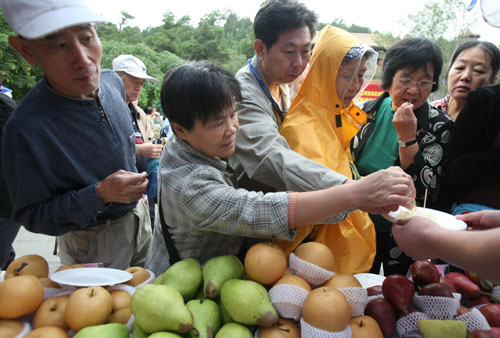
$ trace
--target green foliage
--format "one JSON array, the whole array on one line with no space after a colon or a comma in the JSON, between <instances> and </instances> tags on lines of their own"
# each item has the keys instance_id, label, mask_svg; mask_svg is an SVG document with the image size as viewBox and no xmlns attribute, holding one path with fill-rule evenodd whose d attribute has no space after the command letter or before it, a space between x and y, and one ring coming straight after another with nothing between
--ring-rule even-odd
<instances>
[{"instance_id":1,"label":"green foliage","mask_svg":"<svg viewBox=\"0 0 500 338\"><path fill-rule=\"evenodd\" d=\"M421 36L426 37L432 40L437 41L448 33L454 36L463 36L468 30L472 23L465 21L466 3L462 0L432 0L425 5L424 9L414 14L408 15L410 36Z\"/></svg>"},{"instance_id":2,"label":"green foliage","mask_svg":"<svg viewBox=\"0 0 500 338\"><path fill-rule=\"evenodd\" d=\"M177 17L170 11L164 13L162 25L142 29L128 25L134 16L122 10L120 20L116 23L98 24L97 31L103 46L102 68L111 68L111 61L120 54L132 54L140 58L146 65L149 73L160 80L156 85L147 81L139 101L142 107L159 101L159 92L164 74L173 67L188 60L208 60L218 64L234 73L245 64L247 59L254 55L253 44L254 39L252 20L247 17L240 18L231 10L220 11L216 10L204 16L197 25L192 25L190 16ZM446 78L447 63L456 47L462 42L470 38L469 28L472 23L465 20L465 0L429 0L423 9L419 12L409 15L407 20L408 36L422 36L435 40L442 50L445 63L438 96L444 95ZM5 86L13 89L15 99L20 100L42 76L41 69L28 65L8 44L7 37L13 34L0 11L0 72ZM372 33L370 28L353 24L348 25L342 18L337 18L331 24L354 33ZM402 38L388 33L375 32L375 40L378 45L388 48ZM325 27L323 22L317 29Z\"/></svg>"},{"instance_id":3,"label":"green foliage","mask_svg":"<svg viewBox=\"0 0 500 338\"><path fill-rule=\"evenodd\" d=\"M422 10L414 14L408 15L408 22L409 32L407 36L425 37L431 39L440 47L443 57L443 68L440 79L438 91L431 95L431 99L437 99L443 97L447 94L447 71L449 67L449 63L454 50L462 43L472 38L472 35L469 28L473 26L474 20L470 19L468 21L465 14L467 5L464 0L432 0L427 3ZM452 37L448 39L445 37Z\"/></svg>"},{"instance_id":4,"label":"green foliage","mask_svg":"<svg viewBox=\"0 0 500 338\"><path fill-rule=\"evenodd\" d=\"M112 60L116 57L122 54L132 54L142 60L146 66L148 74L158 79L157 83L146 81L141 95L139 99L139 105L143 107L154 104L155 102L159 101L161 84L165 73L170 69L184 62L181 58L167 51L156 52L144 43L130 44L125 42L109 40L111 41L102 41L103 49L102 64L102 68L112 69Z\"/></svg>"},{"instance_id":5,"label":"green foliage","mask_svg":"<svg viewBox=\"0 0 500 338\"><path fill-rule=\"evenodd\" d=\"M361 26L355 24L351 24L350 26L341 18L335 18L331 23L332 26L338 27L352 33L372 33L371 29L367 27ZM320 24L321 28L325 26L325 24Z\"/></svg>"},{"instance_id":6,"label":"green foliage","mask_svg":"<svg viewBox=\"0 0 500 338\"><path fill-rule=\"evenodd\" d=\"M22 99L27 92L34 86L37 80L41 78L42 74L41 70L37 67L32 67L13 49L9 45L8 40L8 36L13 35L12 31L5 20L2 12L0 9L0 75L2 79L2 85L13 90L13 98L18 101Z\"/></svg>"}]
</instances>

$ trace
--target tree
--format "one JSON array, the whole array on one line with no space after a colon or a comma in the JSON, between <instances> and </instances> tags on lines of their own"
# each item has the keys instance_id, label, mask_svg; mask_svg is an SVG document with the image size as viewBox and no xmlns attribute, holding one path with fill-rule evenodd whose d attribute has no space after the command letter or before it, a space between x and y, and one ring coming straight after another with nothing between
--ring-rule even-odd
<instances>
[{"instance_id":1,"label":"tree","mask_svg":"<svg viewBox=\"0 0 500 338\"><path fill-rule=\"evenodd\" d=\"M34 67L28 64L8 43L8 36L13 35L14 34L5 19L1 10L0 11L0 74L2 78L2 84L7 87L13 90L13 99L20 101L24 96L35 84L42 76L42 72L38 67Z\"/></svg>"},{"instance_id":2,"label":"tree","mask_svg":"<svg viewBox=\"0 0 500 338\"><path fill-rule=\"evenodd\" d=\"M474 22L472 19L466 20L466 8L467 4L462 0L434 0L427 3L422 10L414 14L408 14L409 35L426 37L432 40L436 41L448 35L454 38L465 35L469 28Z\"/></svg>"},{"instance_id":3,"label":"tree","mask_svg":"<svg viewBox=\"0 0 500 338\"><path fill-rule=\"evenodd\" d=\"M134 19L135 17L127 12L125 11L121 11L121 15L122 15L118 24L118 34L120 38L121 36L121 34L124 27L125 27L129 20Z\"/></svg>"},{"instance_id":4,"label":"tree","mask_svg":"<svg viewBox=\"0 0 500 338\"><path fill-rule=\"evenodd\" d=\"M331 25L337 27L341 28L349 32L354 33L372 33L371 29L367 27L361 26L355 25L357 24L351 24L349 27L347 24L342 18L337 18L332 21ZM324 27L327 24L320 24L320 29Z\"/></svg>"},{"instance_id":5,"label":"tree","mask_svg":"<svg viewBox=\"0 0 500 338\"><path fill-rule=\"evenodd\" d=\"M425 5L424 9L414 14L408 15L408 22L409 32L407 36L413 36L429 38L435 42L440 48L443 55L443 63L444 67L439 83L439 90L432 94L432 99L443 97L447 92L447 85L446 71L449 66L449 61L456 47L462 43L473 38L469 28L473 26L475 20L466 16L466 3L462 0L432 0Z\"/></svg>"},{"instance_id":6,"label":"tree","mask_svg":"<svg viewBox=\"0 0 500 338\"><path fill-rule=\"evenodd\" d=\"M116 57L122 54L131 54L142 60L146 66L148 74L158 79L157 83L146 81L143 90L139 99L139 105L143 107L154 104L160 100L160 94L161 84L165 73L172 68L184 62L182 59L167 51L157 52L145 44L141 43L137 44L130 44L120 41L102 41L103 49L102 68L112 69L112 60Z\"/></svg>"}]
</instances>

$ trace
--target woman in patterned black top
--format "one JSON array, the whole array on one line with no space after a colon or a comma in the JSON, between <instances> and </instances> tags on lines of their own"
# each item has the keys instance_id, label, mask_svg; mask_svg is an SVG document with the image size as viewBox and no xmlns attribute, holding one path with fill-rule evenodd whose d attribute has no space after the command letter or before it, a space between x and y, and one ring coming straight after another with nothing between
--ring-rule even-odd
<instances>
[{"instance_id":1,"label":"woman in patterned black top","mask_svg":"<svg viewBox=\"0 0 500 338\"><path fill-rule=\"evenodd\" d=\"M417 203L422 201L427 190L429 196L436 188L442 171L441 164L445 147L449 140L452 122L442 111L429 105L427 101L429 94L438 89L438 82L442 67L442 57L439 48L432 41L422 38L411 38L400 41L387 51L382 69L382 88L387 91L376 99L365 103L361 108L368 114L368 121L351 141L351 149L356 166L362 176L393 165L400 166L413 177L417 191ZM377 231L377 254L371 271L378 273L383 262L385 274L398 273L406 274L413 260L401 252L392 238L390 231L392 225L379 215L371 215Z\"/></svg>"}]
</instances>

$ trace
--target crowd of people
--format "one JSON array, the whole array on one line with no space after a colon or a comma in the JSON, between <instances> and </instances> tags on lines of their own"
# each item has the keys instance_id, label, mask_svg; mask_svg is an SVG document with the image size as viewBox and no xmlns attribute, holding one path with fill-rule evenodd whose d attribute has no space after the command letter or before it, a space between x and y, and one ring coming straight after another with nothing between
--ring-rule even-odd
<instances>
[{"instance_id":1,"label":"crowd of people","mask_svg":"<svg viewBox=\"0 0 500 338\"><path fill-rule=\"evenodd\" d=\"M354 100L375 75L378 53L344 30L328 25L321 30L313 47L318 15L294 0L270 0L263 5L254 18L254 56L235 75L207 61L189 61L168 71L161 86L161 107L167 119L160 123L152 106L143 111L137 103L145 81L159 81L147 74L145 64L132 54L118 55L113 61L112 70L101 69L102 50L95 25L106 20L79 1L54 0L51 5L27 0L2 0L2 11L15 34L9 37L9 43L29 64L39 66L45 75L17 106L2 98L2 176L10 196L0 216L2 237L0 264L3 268L14 257L10 246L20 225L34 232L57 236L61 264L98 262L107 267L144 266L159 275L179 259L194 257L202 263L215 256L225 254L244 255L246 249L256 241L274 239L288 254L304 241L317 241L328 245L335 257L335 272L352 273L365 272L406 273L414 258L440 258L480 272L498 269L498 260L484 260L485 247L491 248L498 239L500 227L500 125L500 86L481 88L495 83L500 64L500 50L490 42L469 42L457 47L448 72L449 95L438 102L428 103L429 94L437 90L444 59L437 45L427 38L404 38L386 51L381 72L383 95L358 107ZM431 221L418 217L393 225L380 216L401 207L420 205L427 199L430 206L449 212L480 211L459 217L473 225L489 229L458 234L440 229ZM468 250L466 255L453 255L453 247L466 239L484 244ZM303 74L302 82L292 100L289 85ZM487 276L498 280L499 276L489 272ZM438 244L443 236L447 244Z\"/></svg>"}]
</instances>

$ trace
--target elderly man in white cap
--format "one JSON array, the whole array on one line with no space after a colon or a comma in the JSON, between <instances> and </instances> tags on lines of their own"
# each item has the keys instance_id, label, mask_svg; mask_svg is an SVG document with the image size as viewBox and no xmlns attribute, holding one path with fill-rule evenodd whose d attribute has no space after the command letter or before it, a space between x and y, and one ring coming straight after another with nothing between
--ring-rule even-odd
<instances>
[{"instance_id":1,"label":"elderly man in white cap","mask_svg":"<svg viewBox=\"0 0 500 338\"><path fill-rule=\"evenodd\" d=\"M101 70L102 47L96 33L96 23L105 21L102 17L92 11L80 0L1 0L3 14L16 35L9 37L9 43L29 64L41 66L44 76L25 97L4 128L4 142L2 155L5 176L13 206L12 219L33 232L57 236L62 264L79 263L101 263L105 266L122 269L134 265L143 265L151 237L149 213L143 196L148 183L146 172L138 173L135 162L135 145L134 132L127 113L123 83L115 73L109 70Z\"/></svg>"},{"instance_id":2,"label":"elderly man in white cap","mask_svg":"<svg viewBox=\"0 0 500 338\"><path fill-rule=\"evenodd\" d=\"M148 198L150 215L152 224L154 224L155 209L154 204L157 188L157 173L160 155L163 149L163 144L154 144L154 130L148 122L147 115L136 103L142 91L145 80L157 83L157 79L147 74L145 64L138 58L129 54L124 54L115 58L112 63L112 68L121 78L124 84L126 97L126 103L129 107L131 119L135 134L136 152L136 163L139 171L147 171L149 183L146 191Z\"/></svg>"}]
</instances>

